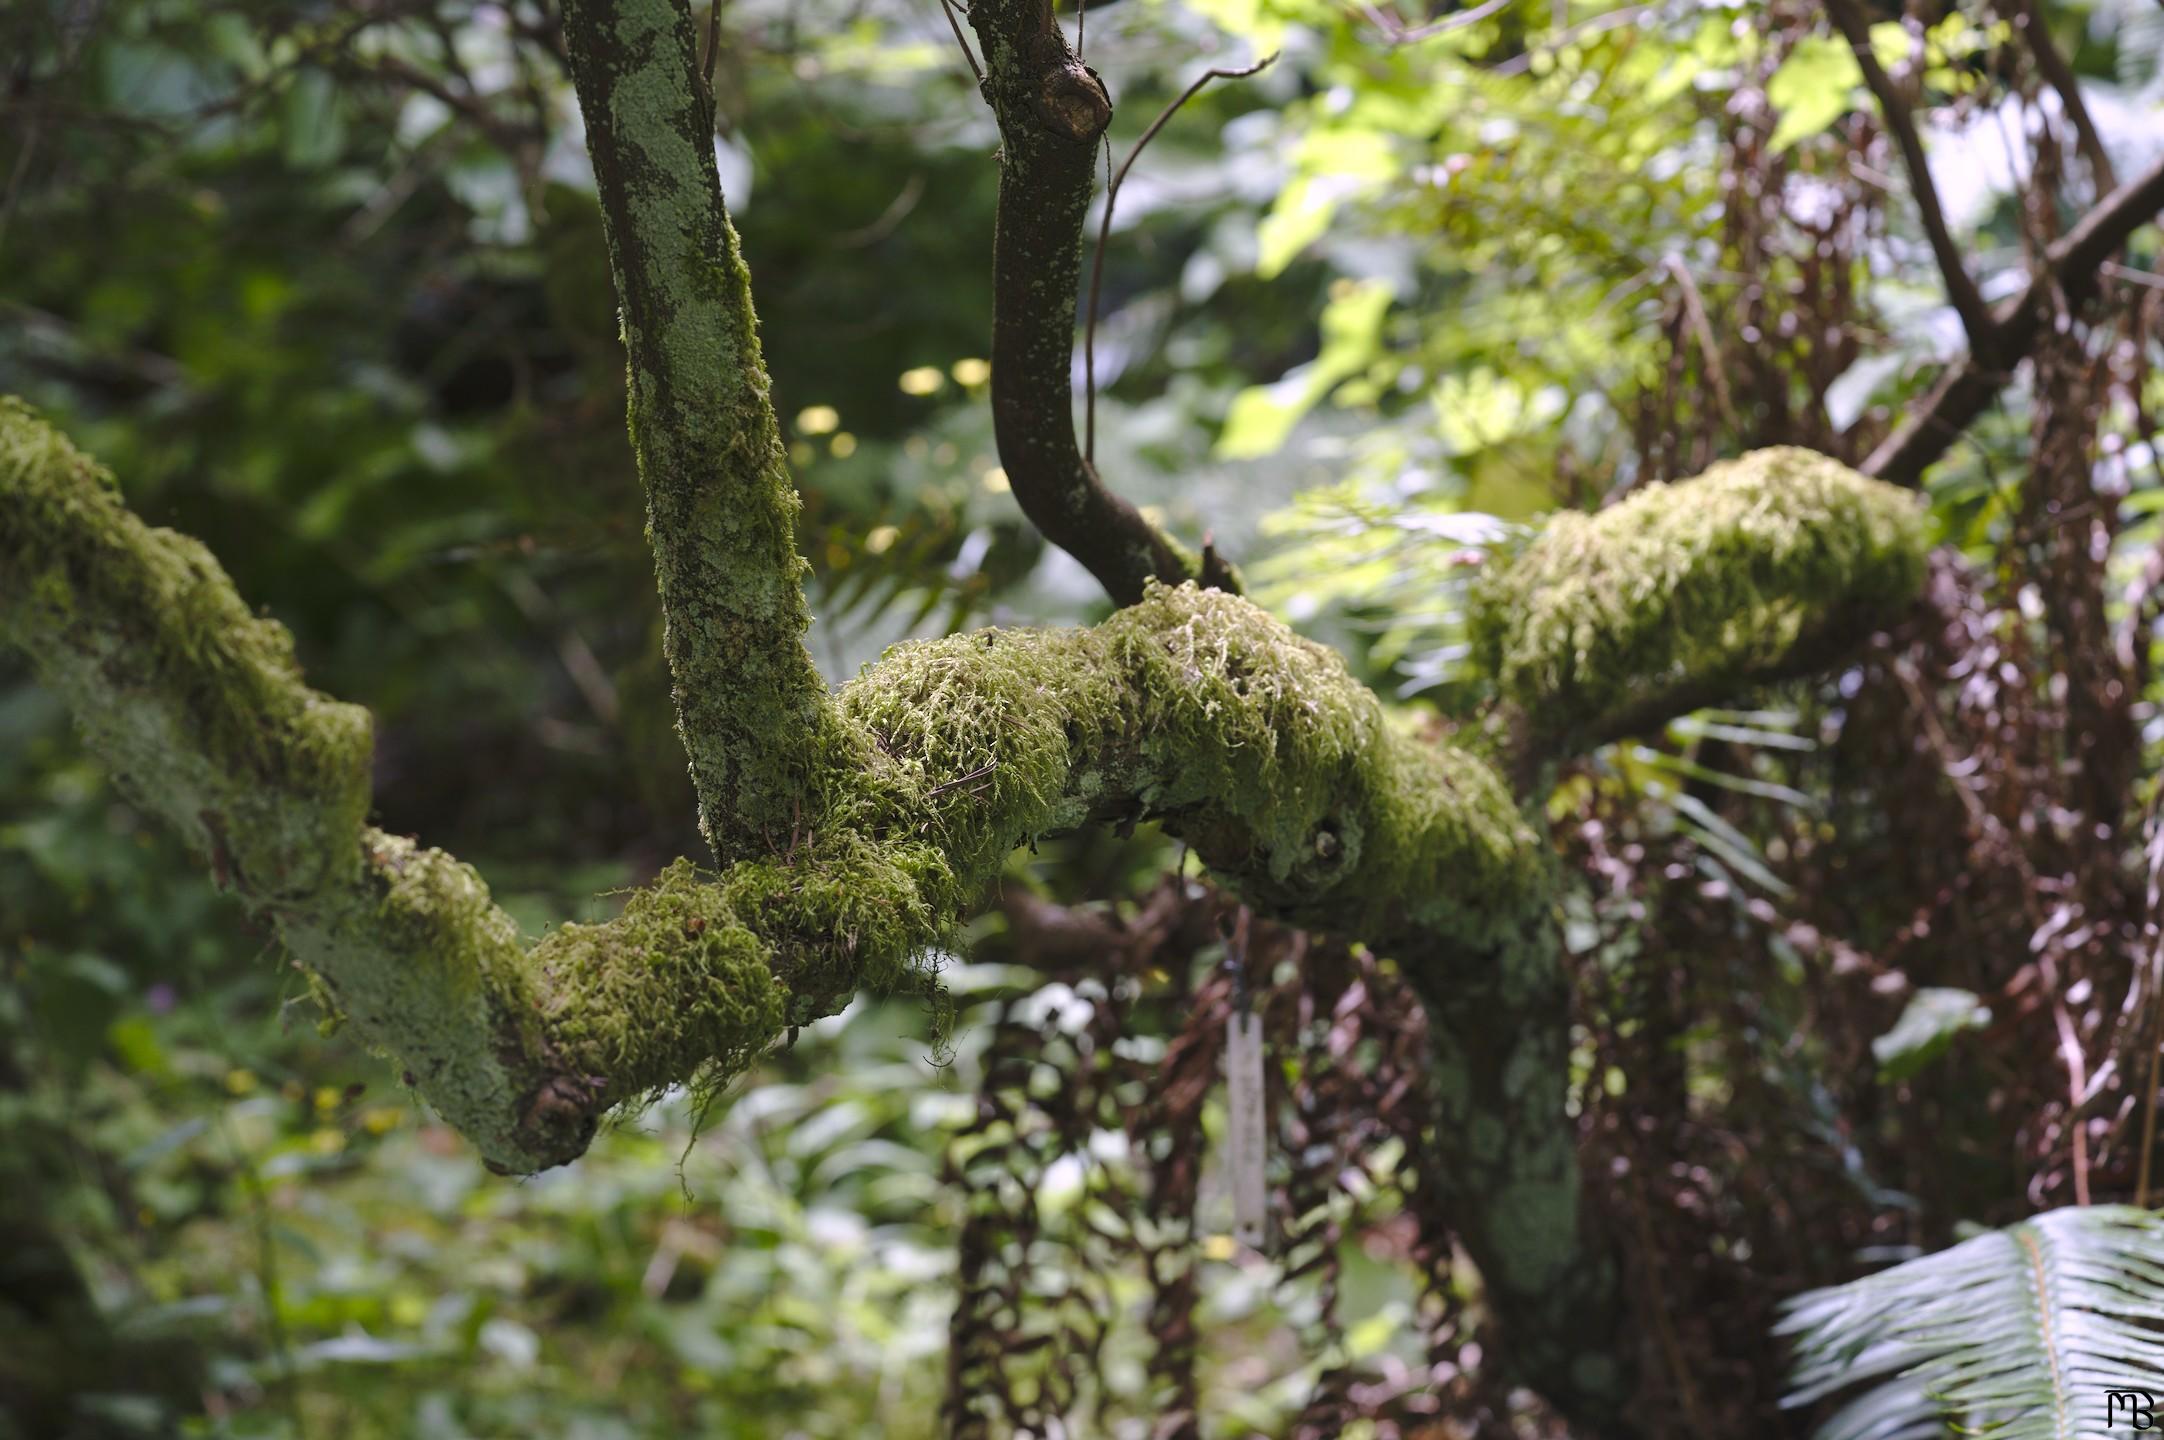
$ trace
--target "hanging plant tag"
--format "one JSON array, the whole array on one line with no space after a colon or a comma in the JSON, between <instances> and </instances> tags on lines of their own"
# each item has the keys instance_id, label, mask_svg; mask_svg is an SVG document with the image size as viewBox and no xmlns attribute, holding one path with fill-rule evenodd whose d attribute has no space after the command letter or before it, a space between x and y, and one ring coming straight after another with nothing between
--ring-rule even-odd
<instances>
[{"instance_id":1,"label":"hanging plant tag","mask_svg":"<svg viewBox=\"0 0 2164 1440\"><path fill-rule=\"evenodd\" d=\"M1266 1134L1262 1032L1260 1017L1253 1013L1235 1013L1228 1020L1226 1063L1228 1087L1228 1163L1234 1210L1234 1239L1251 1248L1263 1250L1267 1233Z\"/></svg>"}]
</instances>

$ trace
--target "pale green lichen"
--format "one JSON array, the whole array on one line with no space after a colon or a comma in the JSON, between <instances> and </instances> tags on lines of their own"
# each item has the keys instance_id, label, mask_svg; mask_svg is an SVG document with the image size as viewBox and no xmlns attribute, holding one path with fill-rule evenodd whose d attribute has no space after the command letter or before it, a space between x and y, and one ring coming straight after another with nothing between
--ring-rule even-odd
<instances>
[{"instance_id":1,"label":"pale green lichen","mask_svg":"<svg viewBox=\"0 0 2164 1440\"><path fill-rule=\"evenodd\" d=\"M723 862L765 853L808 819L802 812L833 717L825 688L801 639L808 624L794 527L800 503L788 473L761 353L748 273L718 188L710 101L700 90L691 12L675 0L570 0L563 9L567 48L586 125L618 296L629 369L629 428L646 498L679 725L699 799L701 830Z\"/></svg>"},{"instance_id":2,"label":"pale green lichen","mask_svg":"<svg viewBox=\"0 0 2164 1440\"><path fill-rule=\"evenodd\" d=\"M214 558L193 538L146 526L126 508L111 477L17 399L0 396L0 636L26 650L43 680L66 700L91 744L140 803L162 816L211 859L223 882L262 901L301 897L346 878L357 861L353 844L368 805L372 730L367 711L317 695L302 680L286 629L247 610Z\"/></svg>"},{"instance_id":3,"label":"pale green lichen","mask_svg":"<svg viewBox=\"0 0 2164 1440\"><path fill-rule=\"evenodd\" d=\"M1650 486L1603 513L1556 515L1523 555L1476 582L1469 614L1475 657L1541 735L1559 740L1605 737L1615 727L1666 719L1670 704L1685 704L1778 675L1828 634L1859 635L1893 618L1920 590L1928 545L1922 502L1909 492L1863 477L1825 456L1793 447L1757 451L1683 483Z\"/></svg>"}]
</instances>

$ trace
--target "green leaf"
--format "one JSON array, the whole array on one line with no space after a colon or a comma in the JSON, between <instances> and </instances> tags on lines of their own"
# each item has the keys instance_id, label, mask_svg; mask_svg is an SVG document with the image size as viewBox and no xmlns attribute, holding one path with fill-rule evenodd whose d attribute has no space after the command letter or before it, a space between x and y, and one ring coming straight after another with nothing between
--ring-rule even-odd
<instances>
[{"instance_id":1,"label":"green leaf","mask_svg":"<svg viewBox=\"0 0 2164 1440\"><path fill-rule=\"evenodd\" d=\"M1960 1031L1988 1026L1992 1012L1971 992L1957 988L1929 987L1917 990L1894 1027L1871 1042L1882 1080L1896 1082L1908 1079L1943 1054Z\"/></svg>"},{"instance_id":2,"label":"green leaf","mask_svg":"<svg viewBox=\"0 0 2164 1440\"><path fill-rule=\"evenodd\" d=\"M1844 1285L1810 1292L1792 1301L1776 1333L1795 1336L1796 1356L1784 1407L1798 1407L1876 1381L1815 1429L1815 1440L1902 1440L1948 1434L1988 1434L1996 1440L2047 1440L2108 1434L2108 1390L2164 1391L2164 1351L2152 1326L2164 1313L2164 1218L2130 1206L2059 1209Z\"/></svg>"},{"instance_id":3,"label":"green leaf","mask_svg":"<svg viewBox=\"0 0 2164 1440\"><path fill-rule=\"evenodd\" d=\"M1819 134L1850 110L1852 94L1863 78L1855 57L1844 41L1814 35L1801 41L1766 84L1767 99L1781 115L1769 145L1778 154L1804 139Z\"/></svg>"}]
</instances>

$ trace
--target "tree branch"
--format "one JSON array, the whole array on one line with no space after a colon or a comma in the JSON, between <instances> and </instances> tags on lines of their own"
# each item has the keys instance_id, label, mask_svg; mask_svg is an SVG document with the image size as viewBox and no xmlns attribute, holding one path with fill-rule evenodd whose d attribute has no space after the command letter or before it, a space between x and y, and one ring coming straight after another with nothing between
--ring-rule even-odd
<instances>
[{"instance_id":1,"label":"tree branch","mask_svg":"<svg viewBox=\"0 0 2164 1440\"><path fill-rule=\"evenodd\" d=\"M1553 860L1522 799L1477 755L1410 739L1337 657L1230 593L1160 585L1095 629L985 632L899 646L839 693L829 711L831 762L814 772L793 843L705 876L679 861L606 925L562 925L528 950L475 872L444 854L368 829L368 716L307 689L282 629L253 615L196 542L140 524L105 475L17 401L0 401L0 639L24 648L123 786L206 855L222 882L269 920L347 1018L500 1171L531 1172L580 1155L604 1109L689 1079L714 1087L745 1071L784 1030L837 1010L860 988L912 984L919 955L979 903L1015 846L1087 824L1153 821L1190 842L1226 886L1266 916L1362 939L1394 957L1429 1008L1436 1038L1436 1151L1420 1160L1481 1271L1524 1378L1578 1416L1612 1420L1629 1392L1614 1266L1582 1217L1566 1085L1569 1013L1552 930ZM1583 732L1643 696L1687 697L1709 678L1740 684L1791 655L1791 637L1822 609L1893 603L1922 546L1910 500L1798 452L1773 452L1680 489L1658 486L1596 517L1566 518L1483 591L1476 624L1506 694Z\"/></svg>"},{"instance_id":2,"label":"tree branch","mask_svg":"<svg viewBox=\"0 0 2164 1440\"><path fill-rule=\"evenodd\" d=\"M2132 233L2164 210L2164 160L2114 190L2046 251L2043 274L2032 277L2022 290L1999 306L1995 317L2000 349L1995 360L1973 355L1947 369L1932 389L1860 468L1862 473L1899 485L1916 486L1924 473L1992 402L2008 381L2012 367L2027 355L2052 306L2055 291L2077 305L2094 294L2104 265Z\"/></svg>"},{"instance_id":3,"label":"tree branch","mask_svg":"<svg viewBox=\"0 0 2164 1440\"><path fill-rule=\"evenodd\" d=\"M678 721L699 798L701 831L724 863L775 848L798 826L831 723L825 688L801 640L808 622L794 527L799 501L787 470L758 339L747 273L723 203L689 0L566 0L563 23L574 84L585 119L628 352L631 437L646 494Z\"/></svg>"},{"instance_id":4,"label":"tree branch","mask_svg":"<svg viewBox=\"0 0 2164 1440\"><path fill-rule=\"evenodd\" d=\"M1525 752L1535 761L1560 757L1645 730L1740 689L1822 667L1855 641L1896 617L1921 589L1927 545L1920 506L1911 494L1863 478L1813 451L1786 448L1759 451L1679 484L1649 486L1599 514L1555 516L1523 555L1475 583L1469 617L1475 655L1522 718Z\"/></svg>"},{"instance_id":5,"label":"tree branch","mask_svg":"<svg viewBox=\"0 0 2164 1440\"><path fill-rule=\"evenodd\" d=\"M369 717L306 688L283 629L250 613L214 560L191 539L142 526L98 469L17 401L0 402L0 624L76 714L91 747L137 799L206 854L223 883L265 914L368 1041L398 1058L422 1093L500 1169L527 1171L575 1158L603 1108L702 1073L717 1079L742 1071L781 1030L835 1010L861 987L908 983L914 958L976 904L1013 847L1091 822L1158 820L1189 841L1231 887L1269 914L1414 953L1443 955L1433 936L1489 944L1545 916L1546 859L1500 778L1479 759L1401 736L1336 655L1225 592L1159 587L1094 630L985 632L899 647L839 693L832 715L843 759L805 797L828 823L806 828L786 852L742 860L707 878L680 861L607 925L562 925L528 952L476 873L447 856L368 829Z\"/></svg>"},{"instance_id":6,"label":"tree branch","mask_svg":"<svg viewBox=\"0 0 2164 1440\"><path fill-rule=\"evenodd\" d=\"M1097 147L1112 115L1111 102L1099 78L1072 53L1045 0L978 0L969 13L985 59L986 89L1002 133L1001 172L994 246L994 324L991 350L993 419L998 452L1019 505L1045 538L1080 560L1119 605L1135 604L1152 578L1171 585L1199 576L1202 565L1104 484L1075 441L1072 372L1082 229L1093 188Z\"/></svg>"},{"instance_id":7,"label":"tree branch","mask_svg":"<svg viewBox=\"0 0 2164 1440\"><path fill-rule=\"evenodd\" d=\"M1828 12L1852 50L1867 86L1878 100L1886 127L1902 154L1925 234L1943 278L1950 302L1960 318L1973 353L1988 357L1997 354L1999 341L1995 319L1968 271L1948 226L1913 117L1904 98L1877 60L1868 23L1856 0L1827 0Z\"/></svg>"}]
</instances>

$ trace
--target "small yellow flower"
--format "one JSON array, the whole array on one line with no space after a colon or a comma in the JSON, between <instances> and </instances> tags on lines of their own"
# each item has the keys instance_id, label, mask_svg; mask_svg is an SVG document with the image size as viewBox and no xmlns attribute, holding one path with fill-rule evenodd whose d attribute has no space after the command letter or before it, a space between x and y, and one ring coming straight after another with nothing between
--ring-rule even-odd
<instances>
[{"instance_id":1,"label":"small yellow flower","mask_svg":"<svg viewBox=\"0 0 2164 1440\"><path fill-rule=\"evenodd\" d=\"M985 359L972 357L956 361L949 371L956 383L966 387L974 387L986 383L990 376L990 365Z\"/></svg>"},{"instance_id":2,"label":"small yellow flower","mask_svg":"<svg viewBox=\"0 0 2164 1440\"><path fill-rule=\"evenodd\" d=\"M989 493L996 494L1008 493L1011 489L1011 483L1007 473L1002 467L995 466L985 472L980 481L983 489Z\"/></svg>"},{"instance_id":3,"label":"small yellow flower","mask_svg":"<svg viewBox=\"0 0 2164 1440\"><path fill-rule=\"evenodd\" d=\"M814 405L800 411L795 422L798 433L812 436L828 434L837 429L839 424L839 413L834 407L826 405Z\"/></svg>"},{"instance_id":4,"label":"small yellow flower","mask_svg":"<svg viewBox=\"0 0 2164 1440\"><path fill-rule=\"evenodd\" d=\"M906 394L914 396L928 396L939 390L945 382L946 377L940 369L934 366L919 366L903 372L898 380L899 388Z\"/></svg>"}]
</instances>

